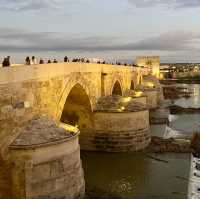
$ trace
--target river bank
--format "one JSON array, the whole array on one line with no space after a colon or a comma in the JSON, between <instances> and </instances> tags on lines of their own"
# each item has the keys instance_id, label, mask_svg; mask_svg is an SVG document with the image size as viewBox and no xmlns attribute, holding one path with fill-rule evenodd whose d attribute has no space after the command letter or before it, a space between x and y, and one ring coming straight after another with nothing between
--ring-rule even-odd
<instances>
[{"instance_id":1,"label":"river bank","mask_svg":"<svg viewBox=\"0 0 200 199\"><path fill-rule=\"evenodd\" d=\"M161 85L162 84L166 84L167 85L179 83L180 84L200 84L200 79L199 78L197 79L192 79L185 78L181 79L172 79L160 80Z\"/></svg>"},{"instance_id":2,"label":"river bank","mask_svg":"<svg viewBox=\"0 0 200 199\"><path fill-rule=\"evenodd\" d=\"M200 113L200 108L191 108L193 107L186 108L179 106L175 105L171 105L170 107L169 105L170 113L173 114L180 114L178 115L183 114L191 114Z\"/></svg>"},{"instance_id":3,"label":"river bank","mask_svg":"<svg viewBox=\"0 0 200 199\"><path fill-rule=\"evenodd\" d=\"M163 94L165 99L168 100L176 100L182 98L186 98L186 99L191 97L193 94L193 92L189 91L188 90L186 87L182 87L175 85L169 85L171 86L167 85L169 86L163 86Z\"/></svg>"},{"instance_id":4,"label":"river bank","mask_svg":"<svg viewBox=\"0 0 200 199\"><path fill-rule=\"evenodd\" d=\"M174 153L192 153L193 151L191 147L190 140L182 139L176 139L172 138L168 139L164 139L160 137L152 136L151 142L148 148L147 149L148 152L159 153L169 153L167 152Z\"/></svg>"}]
</instances>

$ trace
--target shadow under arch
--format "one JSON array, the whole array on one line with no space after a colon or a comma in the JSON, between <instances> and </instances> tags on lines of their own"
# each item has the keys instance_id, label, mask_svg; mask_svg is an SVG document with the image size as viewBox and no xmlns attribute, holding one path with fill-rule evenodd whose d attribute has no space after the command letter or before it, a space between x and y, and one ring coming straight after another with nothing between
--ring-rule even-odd
<instances>
[{"instance_id":1,"label":"shadow under arch","mask_svg":"<svg viewBox=\"0 0 200 199\"><path fill-rule=\"evenodd\" d=\"M112 95L118 95L122 96L122 89L120 84L119 81L116 81L113 87L112 91Z\"/></svg>"},{"instance_id":2,"label":"shadow under arch","mask_svg":"<svg viewBox=\"0 0 200 199\"><path fill-rule=\"evenodd\" d=\"M139 79L139 84L142 85L142 76L140 76Z\"/></svg>"},{"instance_id":3,"label":"shadow under arch","mask_svg":"<svg viewBox=\"0 0 200 199\"><path fill-rule=\"evenodd\" d=\"M135 90L135 84L133 80L131 82L130 90Z\"/></svg>"},{"instance_id":4,"label":"shadow under arch","mask_svg":"<svg viewBox=\"0 0 200 199\"><path fill-rule=\"evenodd\" d=\"M73 86L68 95L65 102L62 112L60 121L67 124L74 125L78 125L79 130L89 128L91 125L91 118L92 110L90 101L88 96L84 88L78 83L77 84Z\"/></svg>"}]
</instances>

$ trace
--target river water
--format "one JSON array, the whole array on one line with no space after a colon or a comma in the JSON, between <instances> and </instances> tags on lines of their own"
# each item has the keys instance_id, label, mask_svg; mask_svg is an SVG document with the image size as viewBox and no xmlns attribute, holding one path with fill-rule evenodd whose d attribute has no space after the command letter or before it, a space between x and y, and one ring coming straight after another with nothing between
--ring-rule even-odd
<instances>
[{"instance_id":1,"label":"river water","mask_svg":"<svg viewBox=\"0 0 200 199\"><path fill-rule=\"evenodd\" d=\"M190 166L190 154L174 154L170 153L162 154L149 154L152 156L168 161L168 163L161 162L151 159L145 153L122 153L118 154L96 153L91 153L83 152L81 153L85 174L86 186L91 187L96 187L104 190L113 192L125 199L186 199L187 197L188 181L185 179L188 179ZM187 134L191 134L199 129L200 118L198 114L194 114L192 115L180 115L173 120L170 124L172 128L183 131ZM186 87L194 92L194 96L189 99L180 99L174 102L176 104L185 107L200 107L200 85L191 85L181 84L180 86Z\"/></svg>"},{"instance_id":2,"label":"river water","mask_svg":"<svg viewBox=\"0 0 200 199\"><path fill-rule=\"evenodd\" d=\"M191 134L195 132L200 131L200 114L181 114L183 115L179 115L175 120L171 122L170 126L173 128L183 132L183 133L191 135ZM177 85L188 89L188 91L193 92L193 96L187 99L186 98L182 98L175 101L175 105L177 105L186 108L192 107L193 108L200 108L200 85L198 84L179 84Z\"/></svg>"}]
</instances>

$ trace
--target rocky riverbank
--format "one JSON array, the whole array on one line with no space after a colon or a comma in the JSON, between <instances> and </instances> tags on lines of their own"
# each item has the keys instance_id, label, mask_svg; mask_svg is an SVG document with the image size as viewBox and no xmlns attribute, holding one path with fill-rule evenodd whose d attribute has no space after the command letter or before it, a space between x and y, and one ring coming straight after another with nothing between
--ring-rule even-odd
<instances>
[{"instance_id":1,"label":"rocky riverbank","mask_svg":"<svg viewBox=\"0 0 200 199\"><path fill-rule=\"evenodd\" d=\"M200 84L200 78L195 78L197 79L193 78L193 79L184 78L182 79L174 79L160 80L160 83L163 84L167 85L179 83L190 84Z\"/></svg>"},{"instance_id":2,"label":"rocky riverbank","mask_svg":"<svg viewBox=\"0 0 200 199\"><path fill-rule=\"evenodd\" d=\"M189 114L200 113L200 108L185 108L175 105L171 105L170 107L169 105L170 113L173 114Z\"/></svg>"},{"instance_id":3,"label":"rocky riverbank","mask_svg":"<svg viewBox=\"0 0 200 199\"><path fill-rule=\"evenodd\" d=\"M193 94L192 92L188 91L188 89L183 87L179 87L175 85L170 85L172 86L163 86L163 90L164 98L166 99L173 100L183 98L190 98Z\"/></svg>"},{"instance_id":4,"label":"rocky riverbank","mask_svg":"<svg viewBox=\"0 0 200 199\"><path fill-rule=\"evenodd\" d=\"M181 153L190 153L192 152L191 143L190 145L190 140L178 139L180 140L172 138L168 139L164 139L159 137L153 136L152 137L151 144L149 146L147 150L149 152L162 153L166 152Z\"/></svg>"}]
</instances>

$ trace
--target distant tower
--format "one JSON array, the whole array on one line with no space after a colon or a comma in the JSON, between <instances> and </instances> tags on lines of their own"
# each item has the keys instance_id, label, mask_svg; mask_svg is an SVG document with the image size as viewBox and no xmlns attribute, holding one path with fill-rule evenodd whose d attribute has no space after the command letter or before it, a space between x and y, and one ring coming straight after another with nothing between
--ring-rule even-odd
<instances>
[{"instance_id":1,"label":"distant tower","mask_svg":"<svg viewBox=\"0 0 200 199\"><path fill-rule=\"evenodd\" d=\"M136 58L136 64L137 66L141 66L148 67L150 69L150 73L158 78L159 78L160 74L160 57L158 56L140 56Z\"/></svg>"}]
</instances>

